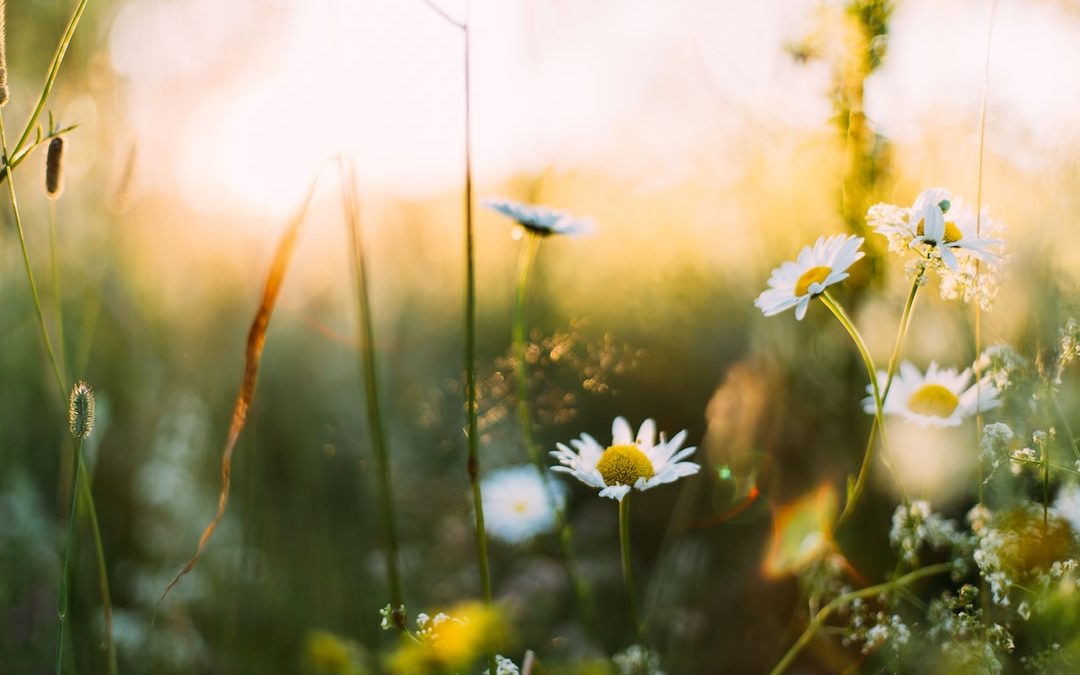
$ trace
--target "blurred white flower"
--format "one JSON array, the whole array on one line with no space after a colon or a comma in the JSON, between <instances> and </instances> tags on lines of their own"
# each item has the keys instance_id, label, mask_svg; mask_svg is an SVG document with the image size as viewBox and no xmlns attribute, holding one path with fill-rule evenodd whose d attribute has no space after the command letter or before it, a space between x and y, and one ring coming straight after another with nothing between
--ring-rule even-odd
<instances>
[{"instance_id":1,"label":"blurred white flower","mask_svg":"<svg viewBox=\"0 0 1080 675\"><path fill-rule=\"evenodd\" d=\"M496 470L487 475L482 484L484 511L488 534L512 544L523 543L540 534L551 531L555 525L556 521L547 490L555 501L557 508L561 509L565 501L565 486L545 475L546 487L534 465L522 465L515 467Z\"/></svg>"},{"instance_id":2,"label":"blurred white flower","mask_svg":"<svg viewBox=\"0 0 1080 675\"><path fill-rule=\"evenodd\" d=\"M546 207L529 205L505 199L490 198L481 202L485 207L509 217L528 230L542 236L557 234L574 236L591 233L594 228L592 219L575 217L567 212Z\"/></svg>"},{"instance_id":3,"label":"blurred white flower","mask_svg":"<svg viewBox=\"0 0 1080 675\"><path fill-rule=\"evenodd\" d=\"M909 362L903 362L900 366L884 402L883 410L887 414L896 414L922 426L947 427L959 425L963 420L981 411L985 411L998 406L997 391L988 375L978 383L968 386L973 378L970 368L958 373L955 369L940 369L932 362L924 375ZM864 410L871 415L875 412L872 395L863 400ZM884 387L887 379L886 371L878 371L879 387ZM868 394L872 392L872 387L867 385Z\"/></svg>"},{"instance_id":4,"label":"blurred white flower","mask_svg":"<svg viewBox=\"0 0 1080 675\"><path fill-rule=\"evenodd\" d=\"M805 246L794 261L787 261L774 269L768 281L769 288L762 292L755 301L755 305L767 316L772 316L792 307L796 307L796 317L799 321L805 316L810 300L819 295L829 286L844 280L850 275L846 272L850 266L865 255L860 249L864 239L850 235L835 235L827 238L820 236L813 246Z\"/></svg>"},{"instance_id":5,"label":"blurred white flower","mask_svg":"<svg viewBox=\"0 0 1080 675\"><path fill-rule=\"evenodd\" d=\"M1072 527L1079 537L1080 535L1080 485L1075 484L1071 484L1062 487L1054 503L1054 508Z\"/></svg>"},{"instance_id":6,"label":"blurred white flower","mask_svg":"<svg viewBox=\"0 0 1080 675\"><path fill-rule=\"evenodd\" d=\"M510 659L501 655L496 655L496 670L495 675L520 675L520 671L516 664ZM490 673L489 669L486 669L482 672L486 675Z\"/></svg>"},{"instance_id":7,"label":"blurred white flower","mask_svg":"<svg viewBox=\"0 0 1080 675\"><path fill-rule=\"evenodd\" d=\"M614 420L612 428L612 443L606 449L587 433L569 442L573 449L561 443L557 444L558 450L551 453L562 465L551 467L553 471L568 473L587 485L600 489L599 495L621 501L633 487L642 491L698 473L701 465L683 460L694 453L696 447L680 448L687 435L685 430L678 433L669 441L661 433L657 442L655 420L648 419L642 424L636 436L627 420L620 416Z\"/></svg>"}]
</instances>

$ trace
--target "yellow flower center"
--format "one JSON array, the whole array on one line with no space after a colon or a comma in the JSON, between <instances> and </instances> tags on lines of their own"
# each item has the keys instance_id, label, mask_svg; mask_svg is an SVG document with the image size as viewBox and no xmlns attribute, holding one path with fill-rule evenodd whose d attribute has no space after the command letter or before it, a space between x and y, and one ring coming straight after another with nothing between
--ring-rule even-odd
<instances>
[{"instance_id":1,"label":"yellow flower center","mask_svg":"<svg viewBox=\"0 0 1080 675\"><path fill-rule=\"evenodd\" d=\"M963 239L963 234L954 222L946 221L944 232L944 243L952 243ZM917 226L917 236L925 236L925 220L921 219ZM937 242L931 242L936 244Z\"/></svg>"},{"instance_id":2,"label":"yellow flower center","mask_svg":"<svg viewBox=\"0 0 1080 675\"><path fill-rule=\"evenodd\" d=\"M528 508L528 504L523 501L518 501L513 504L513 509L516 513L520 514L524 514Z\"/></svg>"},{"instance_id":3,"label":"yellow flower center","mask_svg":"<svg viewBox=\"0 0 1080 675\"><path fill-rule=\"evenodd\" d=\"M912 394L908 401L908 409L914 413L928 416L945 418L951 415L959 404L959 399L954 393L944 386L937 384L926 384Z\"/></svg>"},{"instance_id":4,"label":"yellow flower center","mask_svg":"<svg viewBox=\"0 0 1080 675\"><path fill-rule=\"evenodd\" d=\"M810 284L823 282L833 270L827 266L817 266L809 269L801 275L796 284L795 291L796 296L807 295Z\"/></svg>"},{"instance_id":5,"label":"yellow flower center","mask_svg":"<svg viewBox=\"0 0 1080 675\"><path fill-rule=\"evenodd\" d=\"M616 445L607 448L596 465L607 486L620 485L633 486L639 478L649 479L655 474L652 463L637 445Z\"/></svg>"}]
</instances>

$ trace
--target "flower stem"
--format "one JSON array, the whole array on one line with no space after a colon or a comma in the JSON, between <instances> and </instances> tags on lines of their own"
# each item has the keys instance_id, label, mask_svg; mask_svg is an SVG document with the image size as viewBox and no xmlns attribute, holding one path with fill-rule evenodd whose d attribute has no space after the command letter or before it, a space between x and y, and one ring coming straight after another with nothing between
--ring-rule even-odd
<instances>
[{"instance_id":1,"label":"flower stem","mask_svg":"<svg viewBox=\"0 0 1080 675\"><path fill-rule=\"evenodd\" d=\"M66 403L67 395L65 381L53 348L52 342L47 329L41 303L34 276L26 243L25 234L13 182L13 167L7 163L8 150L2 115L0 115L0 147L3 151L4 162L8 167L8 178L7 182L8 192L13 212L22 255L42 339L51 364L53 373L62 401Z\"/></svg>"},{"instance_id":2,"label":"flower stem","mask_svg":"<svg viewBox=\"0 0 1080 675\"><path fill-rule=\"evenodd\" d=\"M842 307L832 297L828 291L824 291L819 297L826 306L844 327L853 341L863 361L870 382L875 411L874 426L881 440L883 449L888 450L883 417L883 396L872 357L860 333ZM844 513L850 514L862 493L869 472L868 465L872 462L874 445L872 432L864 457L863 467L855 484L849 491L847 503L838 523L846 519ZM907 501L906 492L898 473L894 469L892 472L900 488L905 504ZM909 296L913 305L913 294ZM894 349L894 356L899 351ZM908 314L910 318L910 308Z\"/></svg>"},{"instance_id":3,"label":"flower stem","mask_svg":"<svg viewBox=\"0 0 1080 675\"><path fill-rule=\"evenodd\" d=\"M903 309L893 349L887 366L886 381L880 396L882 406L889 392L908 331L919 288L923 270L919 270L912 284ZM880 415L875 413L868 439L863 461L854 486L834 527L836 530L851 516L865 486L872 462L874 443L880 427L879 423ZM902 481L889 463L890 468L893 472L907 501ZM877 400L875 406L877 412Z\"/></svg>"},{"instance_id":4,"label":"flower stem","mask_svg":"<svg viewBox=\"0 0 1080 675\"><path fill-rule=\"evenodd\" d=\"M517 416L527 454L538 473L548 505L554 515L558 538L566 570L584 621L595 637L599 636L598 623L588 584L580 574L574 561L571 529L563 509L552 488L547 467L543 464L541 452L533 437L531 416L528 403L528 374L526 312L528 282L533 264L542 240L542 236L525 229L524 241L519 253L516 282L514 320L512 336L513 351L516 362L515 372L517 399Z\"/></svg>"},{"instance_id":5,"label":"flower stem","mask_svg":"<svg viewBox=\"0 0 1080 675\"><path fill-rule=\"evenodd\" d=\"M835 598L819 610L796 642L784 655L780 662L770 671L770 675L779 675L785 671L832 613L856 599L863 599L872 597L905 587L921 579L949 571L954 568L951 563L941 563L918 569L894 580L841 595Z\"/></svg>"},{"instance_id":6,"label":"flower stem","mask_svg":"<svg viewBox=\"0 0 1080 675\"><path fill-rule=\"evenodd\" d=\"M60 586L58 596L58 610L59 626L57 634L55 674L61 675L63 666L63 658L65 630L69 608L69 601L70 585L69 581L70 569L70 556L73 543L78 501L77 495L80 486L82 471L75 471L71 488L71 501L67 532L65 539L63 563L60 574ZM75 451L75 466L80 465L83 445L83 440L79 438Z\"/></svg>"},{"instance_id":7,"label":"flower stem","mask_svg":"<svg viewBox=\"0 0 1080 675\"><path fill-rule=\"evenodd\" d=\"M102 594L103 609L110 673L116 673L115 646L113 642L111 603L102 541L90 484L90 477L79 450L77 456L78 460L70 498L72 512L77 516L77 503L81 499L90 519L92 536L98 561L99 587ZM47 329L27 247L13 179L14 165L8 162L8 149L2 113L0 115L0 148L3 152L7 187L19 239L21 251L34 305L39 328L55 380L62 407L68 403L68 391Z\"/></svg>"},{"instance_id":8,"label":"flower stem","mask_svg":"<svg viewBox=\"0 0 1080 675\"><path fill-rule=\"evenodd\" d=\"M356 290L357 316L361 333L361 367L364 377L365 395L369 428L378 467L379 496L387 549L386 564L391 603L394 610L392 616L398 630L404 630L404 615L398 610L404 603L399 567L398 538L395 520L390 461L378 392L378 359L374 341L373 326L359 213L359 207L354 175L350 172L347 176L348 184L344 188L346 214L351 240L351 258L354 286Z\"/></svg>"},{"instance_id":9,"label":"flower stem","mask_svg":"<svg viewBox=\"0 0 1080 675\"><path fill-rule=\"evenodd\" d=\"M12 149L13 154L17 154L29 140L31 132L37 127L37 123L46 105L48 98L55 83L68 48L70 44L87 5L88 0L80 0L69 21L53 55L45 81L33 111L25 126L24 130Z\"/></svg>"},{"instance_id":10,"label":"flower stem","mask_svg":"<svg viewBox=\"0 0 1080 675\"><path fill-rule=\"evenodd\" d=\"M632 568L629 527L630 523L630 509L629 504L631 496L628 492L619 502L619 528L622 569L630 618L633 624L638 643L644 645L644 630L639 618L637 607L636 588Z\"/></svg>"},{"instance_id":11,"label":"flower stem","mask_svg":"<svg viewBox=\"0 0 1080 675\"><path fill-rule=\"evenodd\" d=\"M477 553L483 602L489 607L492 603L492 589L489 566L481 485L479 479L477 398L476 383L476 285L475 262L475 232L473 210L472 149L470 77L470 28L467 20L461 25L463 36L464 92L465 214L466 236L465 342L467 442L468 453L467 466L474 505ZM492 649L487 656L489 672L496 673L495 653Z\"/></svg>"},{"instance_id":12,"label":"flower stem","mask_svg":"<svg viewBox=\"0 0 1080 675\"><path fill-rule=\"evenodd\" d=\"M56 230L57 210L56 199L49 199L49 206L50 246L51 262L52 290L56 325L58 358L63 379L67 381L66 373L67 363L65 352L64 325L63 318L62 298L60 288L60 275L58 263Z\"/></svg>"}]
</instances>

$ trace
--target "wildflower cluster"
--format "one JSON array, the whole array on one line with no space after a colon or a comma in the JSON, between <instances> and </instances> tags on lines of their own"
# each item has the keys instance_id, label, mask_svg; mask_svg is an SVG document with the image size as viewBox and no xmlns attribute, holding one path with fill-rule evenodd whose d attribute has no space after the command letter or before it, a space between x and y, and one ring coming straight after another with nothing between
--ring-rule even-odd
<instances>
[{"instance_id":1,"label":"wildflower cluster","mask_svg":"<svg viewBox=\"0 0 1080 675\"><path fill-rule=\"evenodd\" d=\"M889 536L890 542L897 551L901 561L912 566L918 565L920 553L926 548L939 551L948 551L959 550L967 546L969 538L958 529L957 523L933 512L929 503L924 500L916 500L907 505L899 505L894 512Z\"/></svg>"},{"instance_id":2,"label":"wildflower cluster","mask_svg":"<svg viewBox=\"0 0 1080 675\"><path fill-rule=\"evenodd\" d=\"M463 602L444 613L440 612L432 616L420 612L415 619L415 631L404 631L399 647L388 659L389 670L400 675L417 675L435 672L457 672L467 668L480 656L497 649L507 641L507 635L503 615L493 607L477 602ZM389 606L380 611L385 629L391 611ZM516 673L505 665L499 666L497 661L497 673Z\"/></svg>"},{"instance_id":3,"label":"wildflower cluster","mask_svg":"<svg viewBox=\"0 0 1080 675\"><path fill-rule=\"evenodd\" d=\"M630 647L612 657L618 675L665 675L660 668L660 659L656 653L641 645L631 645Z\"/></svg>"},{"instance_id":4,"label":"wildflower cluster","mask_svg":"<svg viewBox=\"0 0 1080 675\"><path fill-rule=\"evenodd\" d=\"M872 609L872 605L859 598L852 602L850 610L851 616L843 641L844 646L858 646L862 654L868 654L886 646L897 654L907 646L911 639L911 629L898 614Z\"/></svg>"},{"instance_id":5,"label":"wildflower cluster","mask_svg":"<svg viewBox=\"0 0 1080 675\"><path fill-rule=\"evenodd\" d=\"M946 299L961 299L966 303L976 303L984 309L989 309L998 287L998 270L1004 258L1001 225L989 217L985 209L980 213L944 188L930 188L920 193L910 208L888 204L880 204L870 207L866 220L874 230L887 238L890 250L905 256L915 256L906 269L911 277L924 284L927 272L934 272L940 277L940 295Z\"/></svg>"},{"instance_id":6,"label":"wildflower cluster","mask_svg":"<svg viewBox=\"0 0 1080 675\"><path fill-rule=\"evenodd\" d=\"M944 672L1003 673L1002 657L1015 649L1014 639L1007 626L1001 623L987 621L979 604L979 588L970 584L962 585L955 596L947 590L940 598L931 602L926 615L930 626L927 636L940 650L939 657L948 665Z\"/></svg>"}]
</instances>

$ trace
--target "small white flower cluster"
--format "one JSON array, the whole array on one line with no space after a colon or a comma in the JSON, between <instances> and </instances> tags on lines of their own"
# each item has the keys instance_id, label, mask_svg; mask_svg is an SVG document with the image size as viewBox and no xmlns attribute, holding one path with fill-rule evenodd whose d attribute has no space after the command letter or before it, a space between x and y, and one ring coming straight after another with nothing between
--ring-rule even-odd
<instances>
[{"instance_id":1,"label":"small white flower cluster","mask_svg":"<svg viewBox=\"0 0 1080 675\"><path fill-rule=\"evenodd\" d=\"M968 537L958 530L957 523L933 512L929 503L923 500L914 500L907 508L903 505L898 506L893 515L889 538L891 543L897 550L903 562L912 565L918 564L920 550L925 546L938 550L956 547L963 548L968 544Z\"/></svg>"},{"instance_id":2,"label":"small white flower cluster","mask_svg":"<svg viewBox=\"0 0 1080 675\"><path fill-rule=\"evenodd\" d=\"M1009 425L1001 422L984 425L981 441L981 449L985 470L984 482L988 483L1000 467L1010 462L1012 458L1011 445L1014 438L1014 433Z\"/></svg>"},{"instance_id":3,"label":"small white flower cluster","mask_svg":"<svg viewBox=\"0 0 1080 675\"><path fill-rule=\"evenodd\" d=\"M966 303L976 303L987 311L998 289L998 266L1004 260L1003 241L998 236L1003 228L987 216L985 209L980 213L942 188L930 188L922 192L911 207L902 207L890 204L876 204L867 211L867 223L877 232L887 238L890 251L903 255L913 253L915 257L904 267L910 278L925 284L928 271L936 272L941 280L940 293L944 299L961 299Z\"/></svg>"},{"instance_id":4,"label":"small white flower cluster","mask_svg":"<svg viewBox=\"0 0 1080 675\"><path fill-rule=\"evenodd\" d=\"M510 659L501 655L496 655L496 666L495 675L520 675L520 671L517 665ZM485 669L483 672L484 675L490 675L489 669Z\"/></svg>"},{"instance_id":5,"label":"small white flower cluster","mask_svg":"<svg viewBox=\"0 0 1080 675\"><path fill-rule=\"evenodd\" d=\"M1028 361L1009 345L1003 343L987 347L976 361L974 369L984 377L988 377L998 391L1002 392L1017 383L1019 377L1028 367Z\"/></svg>"},{"instance_id":6,"label":"small white flower cluster","mask_svg":"<svg viewBox=\"0 0 1080 675\"><path fill-rule=\"evenodd\" d=\"M967 304L976 304L984 311L991 311L992 303L998 292L1000 284L996 267L985 266L981 268L972 260L967 260L960 264L957 270L938 268L941 277L940 295L943 299L950 300L960 299Z\"/></svg>"},{"instance_id":7,"label":"small white flower cluster","mask_svg":"<svg viewBox=\"0 0 1080 675\"><path fill-rule=\"evenodd\" d=\"M989 586L994 602L1002 607L1010 605L1009 594L1012 588L1012 574L1005 569L1003 554L1006 541L1005 534L999 529L991 527L993 515L985 506L979 505L970 510L967 516L977 542L972 558Z\"/></svg>"},{"instance_id":8,"label":"small white flower cluster","mask_svg":"<svg viewBox=\"0 0 1080 675\"><path fill-rule=\"evenodd\" d=\"M843 642L844 646L861 645L860 649L863 654L868 654L887 645L897 655L910 643L911 631L898 614L889 614L883 611L873 612L862 599L855 599L851 604L850 632L845 635Z\"/></svg>"},{"instance_id":9,"label":"small white flower cluster","mask_svg":"<svg viewBox=\"0 0 1080 675\"><path fill-rule=\"evenodd\" d=\"M613 656L612 659L616 667L618 675L664 675L660 667L660 658L656 653L641 645L633 645Z\"/></svg>"},{"instance_id":10,"label":"small white flower cluster","mask_svg":"<svg viewBox=\"0 0 1080 675\"><path fill-rule=\"evenodd\" d=\"M404 618L406 615L406 610L404 605L394 607L389 603L379 610L380 618L380 628L385 631L396 630L404 624Z\"/></svg>"},{"instance_id":11,"label":"small white flower cluster","mask_svg":"<svg viewBox=\"0 0 1080 675\"><path fill-rule=\"evenodd\" d=\"M978 606L979 589L970 584L964 584L955 596L946 592L941 599L934 600L930 605L927 615L931 627L927 634L929 638L940 643L942 654L948 664L945 672L1003 673L1003 666L999 654L1012 652L1015 648L1013 637L1006 626L999 623L984 624L982 611Z\"/></svg>"},{"instance_id":12,"label":"small white flower cluster","mask_svg":"<svg viewBox=\"0 0 1080 675\"><path fill-rule=\"evenodd\" d=\"M1074 361L1080 358L1080 324L1074 318L1069 318L1066 323L1060 330L1060 347L1058 371L1054 380L1055 384L1060 384L1062 375L1064 368Z\"/></svg>"},{"instance_id":13,"label":"small white flower cluster","mask_svg":"<svg viewBox=\"0 0 1080 675\"><path fill-rule=\"evenodd\" d=\"M468 622L463 619L453 618L444 613L440 612L433 617L425 613L421 612L416 616L416 627L415 636L421 640L426 640L432 637L440 625L447 621L453 621L460 624Z\"/></svg>"}]
</instances>

